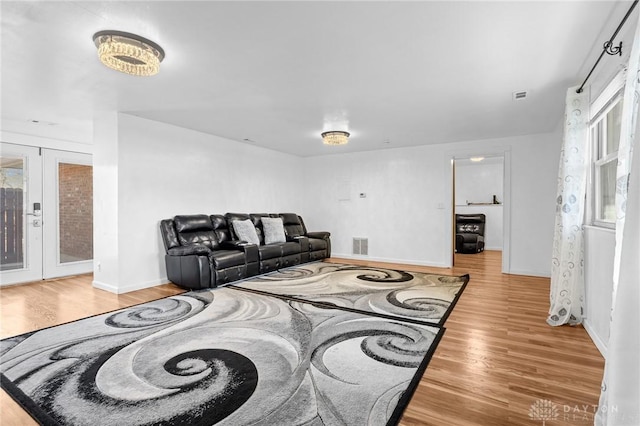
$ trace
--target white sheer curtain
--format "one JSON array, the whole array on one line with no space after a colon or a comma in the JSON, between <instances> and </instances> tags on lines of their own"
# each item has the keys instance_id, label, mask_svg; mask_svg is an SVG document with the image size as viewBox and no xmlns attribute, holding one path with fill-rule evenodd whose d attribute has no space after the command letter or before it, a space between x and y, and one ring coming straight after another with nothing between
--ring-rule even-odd
<instances>
[{"instance_id":1,"label":"white sheer curtain","mask_svg":"<svg viewBox=\"0 0 640 426\"><path fill-rule=\"evenodd\" d=\"M595 424L601 426L640 425L640 169L640 149L634 150L635 135L638 130L638 103L640 96L640 20L635 35L628 67L623 104L620 142L618 156L616 196L616 247L614 265L612 308L609 340L601 396Z\"/></svg>"},{"instance_id":2,"label":"white sheer curtain","mask_svg":"<svg viewBox=\"0 0 640 426\"><path fill-rule=\"evenodd\" d=\"M559 167L555 226L552 259L551 286L550 298L551 304L547 321L551 325L556 326L564 324L577 324L582 323L584 298L584 251L583 228L586 185L589 163L588 125L590 100L588 87L578 94L577 86L568 89L566 98L564 134Z\"/></svg>"}]
</instances>

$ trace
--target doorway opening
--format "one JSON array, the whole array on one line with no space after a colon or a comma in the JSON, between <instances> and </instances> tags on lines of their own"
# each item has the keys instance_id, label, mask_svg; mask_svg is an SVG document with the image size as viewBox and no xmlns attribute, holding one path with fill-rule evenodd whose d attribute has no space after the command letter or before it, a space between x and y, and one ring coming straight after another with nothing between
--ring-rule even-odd
<instances>
[{"instance_id":1,"label":"doorway opening","mask_svg":"<svg viewBox=\"0 0 640 426\"><path fill-rule=\"evenodd\" d=\"M456 256L472 256L485 250L502 252L502 272L509 272L509 233L510 171L510 153L506 151L482 155L476 154L452 155L451 160L452 185L451 206L451 262L454 266Z\"/></svg>"}]
</instances>

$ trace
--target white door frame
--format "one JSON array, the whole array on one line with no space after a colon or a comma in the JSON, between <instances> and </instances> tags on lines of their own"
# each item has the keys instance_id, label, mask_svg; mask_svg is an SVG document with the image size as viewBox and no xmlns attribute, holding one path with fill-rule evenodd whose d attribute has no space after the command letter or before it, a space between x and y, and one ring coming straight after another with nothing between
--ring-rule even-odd
<instances>
[{"instance_id":1,"label":"white door frame","mask_svg":"<svg viewBox=\"0 0 640 426\"><path fill-rule=\"evenodd\" d=\"M92 156L88 154L48 149L43 149L43 165L44 175L47 180L44 189L44 198L43 221L44 225L43 268L42 278L46 279L57 277L88 273L93 272L93 260L88 260L62 263L60 257L59 200L59 163L66 163L92 166Z\"/></svg>"},{"instance_id":2,"label":"white door frame","mask_svg":"<svg viewBox=\"0 0 640 426\"><path fill-rule=\"evenodd\" d=\"M496 157L500 156L504 158L504 165L503 169L504 177L503 183L504 187L503 202L503 241L502 264L502 273L510 273L511 237L511 147L496 147L494 148L484 148L449 151L445 152L445 194L448 198L447 205L453 210L455 204L453 183L454 181L454 164L456 159L460 159L481 156L492 156ZM447 218L445 241L443 258L449 262L448 267L453 266L453 258L452 254L454 249L452 235L454 211L451 211Z\"/></svg>"},{"instance_id":3,"label":"white door frame","mask_svg":"<svg viewBox=\"0 0 640 426\"><path fill-rule=\"evenodd\" d=\"M24 267L19 269L0 271L0 286L39 280L42 279L42 243L43 237L42 218L38 212L34 212L34 203L42 203L42 161L39 148L12 144L1 142L0 147L2 157L20 157L24 158L23 187L26 189L23 194L23 233Z\"/></svg>"}]
</instances>

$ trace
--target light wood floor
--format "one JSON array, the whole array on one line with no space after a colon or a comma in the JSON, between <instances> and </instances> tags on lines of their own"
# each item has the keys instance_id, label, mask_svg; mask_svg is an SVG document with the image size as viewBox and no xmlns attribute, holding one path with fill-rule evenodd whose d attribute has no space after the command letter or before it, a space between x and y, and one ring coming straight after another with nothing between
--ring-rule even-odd
<instances>
[{"instance_id":1,"label":"light wood floor","mask_svg":"<svg viewBox=\"0 0 640 426\"><path fill-rule=\"evenodd\" d=\"M543 422L529 418L529 408L539 399L551 400L557 406L558 417L548 425L593 425L594 406L598 403L604 360L582 327L550 327L545 322L549 301L549 279L500 274L501 253L490 251L476 255L456 255L456 267L447 269L335 259L331 261L394 267L400 269L453 275L470 274L471 280L445 325L446 331L401 421L401 426L424 425L535 425ZM184 290L170 284L117 296L91 287L92 275L85 275L0 289L0 337L7 337L179 293ZM37 423L4 392L0 390L0 425L33 425Z\"/></svg>"}]
</instances>

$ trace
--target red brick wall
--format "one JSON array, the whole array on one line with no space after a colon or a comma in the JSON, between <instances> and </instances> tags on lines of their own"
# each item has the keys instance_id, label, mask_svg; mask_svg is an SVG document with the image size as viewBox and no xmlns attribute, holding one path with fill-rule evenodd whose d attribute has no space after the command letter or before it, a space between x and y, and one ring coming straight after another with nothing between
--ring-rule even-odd
<instances>
[{"instance_id":1,"label":"red brick wall","mask_svg":"<svg viewBox=\"0 0 640 426\"><path fill-rule=\"evenodd\" d=\"M85 260L93 258L93 201L92 166L59 163L59 217L60 249L61 263L76 260Z\"/></svg>"}]
</instances>

